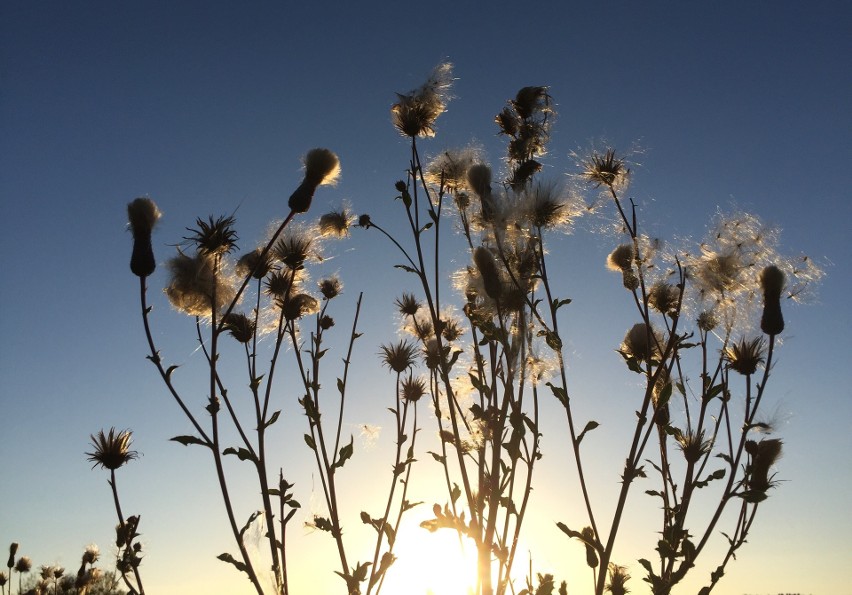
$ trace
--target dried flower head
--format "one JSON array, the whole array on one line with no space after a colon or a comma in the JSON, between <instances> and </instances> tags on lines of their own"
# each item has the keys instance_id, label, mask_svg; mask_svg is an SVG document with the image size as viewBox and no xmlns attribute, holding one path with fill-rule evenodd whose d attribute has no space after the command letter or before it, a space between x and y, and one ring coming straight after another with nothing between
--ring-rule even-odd
<instances>
[{"instance_id":1,"label":"dried flower head","mask_svg":"<svg viewBox=\"0 0 852 595\"><path fill-rule=\"evenodd\" d=\"M343 285L339 278L335 277L331 277L322 280L318 283L319 289L324 298L327 300L333 299L341 293Z\"/></svg>"},{"instance_id":2,"label":"dried flower head","mask_svg":"<svg viewBox=\"0 0 852 595\"><path fill-rule=\"evenodd\" d=\"M358 226L367 229L371 226L371 219L369 214L363 214L359 216L358 222Z\"/></svg>"},{"instance_id":3,"label":"dried flower head","mask_svg":"<svg viewBox=\"0 0 852 595\"><path fill-rule=\"evenodd\" d=\"M339 177L340 171L340 162L336 154L326 148L316 148L311 150L305 155L303 160L305 173L303 181L290 197L287 204L293 213L303 213L309 210L316 189L321 185L335 184Z\"/></svg>"},{"instance_id":4,"label":"dried flower head","mask_svg":"<svg viewBox=\"0 0 852 595\"><path fill-rule=\"evenodd\" d=\"M618 565L614 563L610 563L608 567L609 576L609 580L605 587L606 591L611 593L613 595L627 595L630 591L626 587L626 583L631 577L627 572L627 567Z\"/></svg>"},{"instance_id":5,"label":"dried flower head","mask_svg":"<svg viewBox=\"0 0 852 595\"><path fill-rule=\"evenodd\" d=\"M268 277L265 284L265 292L269 295L278 298L282 298L291 292L294 286L293 272L287 271L280 271L273 271Z\"/></svg>"},{"instance_id":6,"label":"dried flower head","mask_svg":"<svg viewBox=\"0 0 852 595\"><path fill-rule=\"evenodd\" d=\"M644 323L637 323L626 334L621 345L620 351L624 356L633 358L638 361L647 361L659 354L659 347L660 339L655 330Z\"/></svg>"},{"instance_id":7,"label":"dried flower head","mask_svg":"<svg viewBox=\"0 0 852 595\"><path fill-rule=\"evenodd\" d=\"M402 381L401 391L402 397L405 401L416 402L427 393L427 388L425 380L421 378L415 378L410 375Z\"/></svg>"},{"instance_id":8,"label":"dried flower head","mask_svg":"<svg viewBox=\"0 0 852 595\"><path fill-rule=\"evenodd\" d=\"M238 260L236 269L239 276L243 278L250 276L258 280L262 279L272 270L273 264L272 256L270 250L264 253L263 249L259 247L245 254Z\"/></svg>"},{"instance_id":9,"label":"dried flower head","mask_svg":"<svg viewBox=\"0 0 852 595\"><path fill-rule=\"evenodd\" d=\"M321 216L318 224L319 228L320 234L325 237L343 238L349 236L349 230L355 219L354 215L345 207L338 211L332 211Z\"/></svg>"},{"instance_id":10,"label":"dried flower head","mask_svg":"<svg viewBox=\"0 0 852 595\"><path fill-rule=\"evenodd\" d=\"M6 572L4 571L0 571L0 587L4 587L7 583L9 578Z\"/></svg>"},{"instance_id":11,"label":"dried flower head","mask_svg":"<svg viewBox=\"0 0 852 595\"><path fill-rule=\"evenodd\" d=\"M675 312L678 306L680 291L676 286L663 281L657 281L650 289L648 296L648 302L650 307L663 314L671 314Z\"/></svg>"},{"instance_id":12,"label":"dried flower head","mask_svg":"<svg viewBox=\"0 0 852 595\"><path fill-rule=\"evenodd\" d=\"M206 222L199 217L196 221L197 229L187 228L191 235L183 239L194 244L199 254L206 255L221 255L232 252L236 247L237 234L233 227L236 219L232 216L221 216L214 220L211 215Z\"/></svg>"},{"instance_id":13,"label":"dried flower head","mask_svg":"<svg viewBox=\"0 0 852 595\"><path fill-rule=\"evenodd\" d=\"M293 321L308 315L313 314L319 311L319 303L317 299L307 294L302 293L292 296L286 296L278 302L287 321Z\"/></svg>"},{"instance_id":14,"label":"dried flower head","mask_svg":"<svg viewBox=\"0 0 852 595\"><path fill-rule=\"evenodd\" d=\"M758 337L748 342L744 337L737 343L733 343L725 349L724 357L730 367L742 375L749 375L754 374L758 366L764 362L764 348L765 346L763 338Z\"/></svg>"},{"instance_id":15,"label":"dried flower head","mask_svg":"<svg viewBox=\"0 0 852 595\"><path fill-rule=\"evenodd\" d=\"M255 333L255 321L242 313L238 313L230 312L222 319L222 325L224 330L230 333L232 337L241 343L246 344L251 341Z\"/></svg>"},{"instance_id":16,"label":"dried flower head","mask_svg":"<svg viewBox=\"0 0 852 595\"><path fill-rule=\"evenodd\" d=\"M275 243L271 251L274 259L278 260L288 268L292 270L299 270L303 268L306 261L311 257L316 255L314 248L314 240L307 232L301 229L292 228L285 231L282 235Z\"/></svg>"},{"instance_id":17,"label":"dried flower head","mask_svg":"<svg viewBox=\"0 0 852 595\"><path fill-rule=\"evenodd\" d=\"M28 556L21 556L17 561L14 567L15 571L22 573L27 573L31 571L32 565L32 559Z\"/></svg>"},{"instance_id":18,"label":"dried flower head","mask_svg":"<svg viewBox=\"0 0 852 595\"><path fill-rule=\"evenodd\" d=\"M693 432L682 433L678 431L675 436L678 446L689 463L695 463L712 450L713 440L705 440L705 434L703 430L697 433Z\"/></svg>"},{"instance_id":19,"label":"dried flower head","mask_svg":"<svg viewBox=\"0 0 852 595\"><path fill-rule=\"evenodd\" d=\"M415 345L406 340L402 340L394 344L386 345L381 346L382 363L391 370L399 374L410 368L415 364L417 351Z\"/></svg>"},{"instance_id":20,"label":"dried flower head","mask_svg":"<svg viewBox=\"0 0 852 595\"><path fill-rule=\"evenodd\" d=\"M626 166L624 160L616 157L614 149L608 148L603 156L596 152L594 152L584 165L584 169L582 175L587 181L597 187L602 185L612 188L617 188L624 185L629 175L630 171Z\"/></svg>"},{"instance_id":21,"label":"dried flower head","mask_svg":"<svg viewBox=\"0 0 852 595\"><path fill-rule=\"evenodd\" d=\"M705 332L710 332L718 325L718 321L713 310L705 310L700 312L696 322L699 329Z\"/></svg>"},{"instance_id":22,"label":"dried flower head","mask_svg":"<svg viewBox=\"0 0 852 595\"><path fill-rule=\"evenodd\" d=\"M769 474L769 470L781 456L783 442L779 439L764 439L758 442L750 440L746 442L746 451L751 455L751 461L747 468L747 480L748 496L756 501L766 498L765 492L773 485Z\"/></svg>"},{"instance_id":23,"label":"dried flower head","mask_svg":"<svg viewBox=\"0 0 852 595\"><path fill-rule=\"evenodd\" d=\"M395 303L400 313L405 316L414 316L421 307L421 303L417 300L413 294L403 293L403 295L395 301Z\"/></svg>"},{"instance_id":24,"label":"dried flower head","mask_svg":"<svg viewBox=\"0 0 852 595\"><path fill-rule=\"evenodd\" d=\"M138 452L130 449L132 442L132 432L128 430L117 431L112 427L106 435L102 429L97 435L91 435L92 445L95 451L86 453L89 461L94 463L93 468L97 466L114 471L130 461L138 458Z\"/></svg>"},{"instance_id":25,"label":"dried flower head","mask_svg":"<svg viewBox=\"0 0 852 595\"><path fill-rule=\"evenodd\" d=\"M173 307L189 315L204 317L210 317L214 300L217 311L227 305L234 299L236 292L232 278L221 270L216 271L216 264L212 257L200 253L193 257L180 253L168 261L170 280L164 291Z\"/></svg>"},{"instance_id":26,"label":"dried flower head","mask_svg":"<svg viewBox=\"0 0 852 595\"><path fill-rule=\"evenodd\" d=\"M420 87L406 94L397 94L398 100L391 108L392 122L399 132L405 136L412 137L429 137L435 134L434 123L438 116L444 112L449 95L449 90L452 83L452 64L447 62L438 65L432 72L428 80Z\"/></svg>"}]
</instances>

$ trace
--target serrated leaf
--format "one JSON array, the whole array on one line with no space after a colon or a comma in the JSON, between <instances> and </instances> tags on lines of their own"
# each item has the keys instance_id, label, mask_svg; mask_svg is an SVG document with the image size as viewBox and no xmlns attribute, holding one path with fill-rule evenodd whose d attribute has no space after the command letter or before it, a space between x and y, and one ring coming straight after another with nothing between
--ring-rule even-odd
<instances>
[{"instance_id":1,"label":"serrated leaf","mask_svg":"<svg viewBox=\"0 0 852 595\"><path fill-rule=\"evenodd\" d=\"M724 468L720 468L715 471L709 475L704 480L695 482L695 488L703 488L707 486L711 481L724 478L726 474L726 470Z\"/></svg>"},{"instance_id":2,"label":"serrated leaf","mask_svg":"<svg viewBox=\"0 0 852 595\"><path fill-rule=\"evenodd\" d=\"M238 450L232 447L228 447L223 450L222 455L235 455L242 461L251 461L257 463L257 459L255 455L245 448L241 447Z\"/></svg>"},{"instance_id":3,"label":"serrated leaf","mask_svg":"<svg viewBox=\"0 0 852 595\"><path fill-rule=\"evenodd\" d=\"M672 393L673 387L670 382L665 384L658 397L655 407L658 409L666 405L670 399Z\"/></svg>"},{"instance_id":4,"label":"serrated leaf","mask_svg":"<svg viewBox=\"0 0 852 595\"><path fill-rule=\"evenodd\" d=\"M183 435L170 438L170 441L175 441L185 446L193 444L204 446L210 446L205 442L196 436L188 435Z\"/></svg>"},{"instance_id":5,"label":"serrated leaf","mask_svg":"<svg viewBox=\"0 0 852 595\"><path fill-rule=\"evenodd\" d=\"M247 567L244 563L234 559L232 555L228 553L224 553L217 556L217 559L231 564L235 566L239 571L248 573Z\"/></svg>"},{"instance_id":6,"label":"serrated leaf","mask_svg":"<svg viewBox=\"0 0 852 595\"><path fill-rule=\"evenodd\" d=\"M311 435L307 434L304 435L304 440L308 447L315 451L316 451L316 446L315 441Z\"/></svg>"},{"instance_id":7,"label":"serrated leaf","mask_svg":"<svg viewBox=\"0 0 852 595\"><path fill-rule=\"evenodd\" d=\"M337 378L337 388L341 395L343 395L345 390L345 385L342 379L341 378Z\"/></svg>"},{"instance_id":8,"label":"serrated leaf","mask_svg":"<svg viewBox=\"0 0 852 595\"><path fill-rule=\"evenodd\" d=\"M577 445L581 442L583 438L586 433L595 429L601 425L597 422L592 420L588 422L582 432L578 435L577 440Z\"/></svg>"},{"instance_id":9,"label":"serrated leaf","mask_svg":"<svg viewBox=\"0 0 852 595\"><path fill-rule=\"evenodd\" d=\"M447 459L443 456L438 454L432 451L427 451L438 463L445 464L446 460Z\"/></svg>"},{"instance_id":10,"label":"serrated leaf","mask_svg":"<svg viewBox=\"0 0 852 595\"><path fill-rule=\"evenodd\" d=\"M339 451L339 455L337 460L332 466L332 468L342 468L348 459L352 457L354 450L354 436L351 436L349 444L342 447Z\"/></svg>"},{"instance_id":11,"label":"serrated leaf","mask_svg":"<svg viewBox=\"0 0 852 595\"><path fill-rule=\"evenodd\" d=\"M451 491L451 501L454 502L459 498L461 494L461 490L457 484L453 484L453 488Z\"/></svg>"},{"instance_id":12,"label":"serrated leaf","mask_svg":"<svg viewBox=\"0 0 852 595\"><path fill-rule=\"evenodd\" d=\"M549 382L545 383L551 390L555 397L567 408L568 406L568 399L567 392L562 387L558 387Z\"/></svg>"},{"instance_id":13,"label":"serrated leaf","mask_svg":"<svg viewBox=\"0 0 852 595\"><path fill-rule=\"evenodd\" d=\"M262 514L262 511L256 511L251 514L249 518L239 533L240 537L242 537L257 517Z\"/></svg>"},{"instance_id":14,"label":"serrated leaf","mask_svg":"<svg viewBox=\"0 0 852 595\"><path fill-rule=\"evenodd\" d=\"M432 222L428 222L420 229L420 233L422 233L426 231L432 227L433 225L433 223Z\"/></svg>"}]
</instances>

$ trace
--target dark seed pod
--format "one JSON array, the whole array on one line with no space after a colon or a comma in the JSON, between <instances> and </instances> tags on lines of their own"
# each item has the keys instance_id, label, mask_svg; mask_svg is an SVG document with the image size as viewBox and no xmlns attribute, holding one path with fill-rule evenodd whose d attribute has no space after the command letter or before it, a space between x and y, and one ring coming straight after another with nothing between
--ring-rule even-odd
<instances>
[{"instance_id":1,"label":"dark seed pod","mask_svg":"<svg viewBox=\"0 0 852 595\"><path fill-rule=\"evenodd\" d=\"M784 329L784 321L780 304L780 297L785 281L785 274L777 267L772 265L763 269L760 275L760 282L764 298L764 306L761 321L761 330L768 335L776 335L781 333Z\"/></svg>"},{"instance_id":2,"label":"dark seed pod","mask_svg":"<svg viewBox=\"0 0 852 595\"><path fill-rule=\"evenodd\" d=\"M150 233L146 235L139 234L134 238L133 249L130 264L131 271L139 277L146 277L151 275L155 270L156 264L151 242L151 238Z\"/></svg>"}]
</instances>

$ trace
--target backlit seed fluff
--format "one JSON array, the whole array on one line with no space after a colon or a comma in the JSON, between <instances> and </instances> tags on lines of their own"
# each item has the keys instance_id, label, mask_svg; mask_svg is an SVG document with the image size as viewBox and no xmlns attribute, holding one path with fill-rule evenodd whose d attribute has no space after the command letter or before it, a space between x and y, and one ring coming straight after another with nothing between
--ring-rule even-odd
<instances>
[{"instance_id":1,"label":"backlit seed fluff","mask_svg":"<svg viewBox=\"0 0 852 595\"><path fill-rule=\"evenodd\" d=\"M17 572L22 573L27 573L31 571L32 565L32 559L28 556L21 556L17 561L14 567Z\"/></svg>"},{"instance_id":2,"label":"backlit seed fluff","mask_svg":"<svg viewBox=\"0 0 852 595\"><path fill-rule=\"evenodd\" d=\"M291 210L296 213L303 213L308 211L317 187L326 184L333 184L337 181L340 171L340 164L337 155L328 149L316 148L309 151L304 158L305 175L302 182L289 198L288 205Z\"/></svg>"},{"instance_id":3,"label":"backlit seed fluff","mask_svg":"<svg viewBox=\"0 0 852 595\"><path fill-rule=\"evenodd\" d=\"M434 68L429 78L423 85L407 94L397 94L398 100L391 108L392 122L399 132L405 136L412 137L429 137L435 135L434 124L435 120L444 112L452 81L452 63L443 63Z\"/></svg>"},{"instance_id":4,"label":"backlit seed fluff","mask_svg":"<svg viewBox=\"0 0 852 595\"><path fill-rule=\"evenodd\" d=\"M321 216L318 224L321 235L325 237L342 238L349 236L349 229L354 220L354 216L345 208L338 211L332 211Z\"/></svg>"},{"instance_id":5,"label":"backlit seed fluff","mask_svg":"<svg viewBox=\"0 0 852 595\"><path fill-rule=\"evenodd\" d=\"M629 270L632 268L634 257L634 249L632 244L622 244L613 250L607 257L607 268L614 271L622 271Z\"/></svg>"},{"instance_id":6,"label":"backlit seed fluff","mask_svg":"<svg viewBox=\"0 0 852 595\"><path fill-rule=\"evenodd\" d=\"M764 305L761 321L761 330L768 335L776 335L780 333L784 330L784 321L780 304L780 296L785 284L785 274L777 266L771 265L764 268L761 273L759 279L763 293Z\"/></svg>"},{"instance_id":7,"label":"backlit seed fluff","mask_svg":"<svg viewBox=\"0 0 852 595\"><path fill-rule=\"evenodd\" d=\"M237 274L244 278L250 275L253 278L257 280L262 279L269 273L273 266L271 254L268 250L265 255L260 247L243 255L237 262Z\"/></svg>"},{"instance_id":8,"label":"backlit seed fluff","mask_svg":"<svg viewBox=\"0 0 852 595\"><path fill-rule=\"evenodd\" d=\"M128 218L134 241L130 267L132 272L136 275L143 278L152 274L156 268L156 264L151 244L151 235L154 227L161 216L160 212L153 200L146 198L138 198L127 205Z\"/></svg>"},{"instance_id":9,"label":"backlit seed fluff","mask_svg":"<svg viewBox=\"0 0 852 595\"><path fill-rule=\"evenodd\" d=\"M99 558L100 552L99 547L93 543L86 546L82 559L82 563L94 564Z\"/></svg>"},{"instance_id":10,"label":"backlit seed fluff","mask_svg":"<svg viewBox=\"0 0 852 595\"><path fill-rule=\"evenodd\" d=\"M318 285L321 293L326 300L332 299L340 294L342 290L342 282L336 277L332 277L321 280Z\"/></svg>"},{"instance_id":11,"label":"backlit seed fluff","mask_svg":"<svg viewBox=\"0 0 852 595\"><path fill-rule=\"evenodd\" d=\"M486 199L491 197L491 187L492 175L491 168L484 164L477 164L470 167L467 172L467 180L470 187L481 199Z\"/></svg>"},{"instance_id":12,"label":"backlit seed fluff","mask_svg":"<svg viewBox=\"0 0 852 595\"><path fill-rule=\"evenodd\" d=\"M667 314L675 311L678 304L679 292L677 287L668 283L662 281L658 281L651 287L648 297L648 301L650 306L662 314Z\"/></svg>"}]
</instances>

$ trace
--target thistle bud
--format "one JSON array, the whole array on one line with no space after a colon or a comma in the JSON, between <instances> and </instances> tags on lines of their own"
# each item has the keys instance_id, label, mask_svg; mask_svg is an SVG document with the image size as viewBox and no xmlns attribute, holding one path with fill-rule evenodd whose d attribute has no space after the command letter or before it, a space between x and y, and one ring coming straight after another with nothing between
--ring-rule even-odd
<instances>
[{"instance_id":1,"label":"thistle bud","mask_svg":"<svg viewBox=\"0 0 852 595\"><path fill-rule=\"evenodd\" d=\"M11 542L9 550L9 558L7 563L7 567L12 568L15 564L15 556L20 544L16 542Z\"/></svg>"},{"instance_id":2,"label":"thistle bud","mask_svg":"<svg viewBox=\"0 0 852 595\"><path fill-rule=\"evenodd\" d=\"M594 547L589 544L595 540L595 533L591 527L585 527L582 531L582 535L584 539L584 543L586 551L587 565L591 568L596 568L598 565L598 558Z\"/></svg>"},{"instance_id":3,"label":"thistle bud","mask_svg":"<svg viewBox=\"0 0 852 595\"><path fill-rule=\"evenodd\" d=\"M487 248L480 246L474 252L474 261L479 272L482 277L485 291L488 296L495 300L499 299L502 292L502 286L497 267L492 254Z\"/></svg>"},{"instance_id":4,"label":"thistle bud","mask_svg":"<svg viewBox=\"0 0 852 595\"><path fill-rule=\"evenodd\" d=\"M334 153L327 149L317 148L308 152L304 158L305 174L303 181L290 197L288 203L289 208L296 213L303 213L308 211L317 187L324 184L333 184L339 175L340 170L339 159Z\"/></svg>"},{"instance_id":5,"label":"thistle bud","mask_svg":"<svg viewBox=\"0 0 852 595\"><path fill-rule=\"evenodd\" d=\"M764 307L761 320L761 330L768 335L776 335L781 333L784 328L784 322L780 304L780 296L784 287L785 279L785 274L777 266L771 265L763 269L759 277L764 299Z\"/></svg>"},{"instance_id":6,"label":"thistle bud","mask_svg":"<svg viewBox=\"0 0 852 595\"><path fill-rule=\"evenodd\" d=\"M128 218L134 241L130 267L132 272L139 277L147 277L154 272L156 265L151 244L151 236L153 228L161 215L156 205L150 198L138 198L127 205Z\"/></svg>"}]
</instances>

